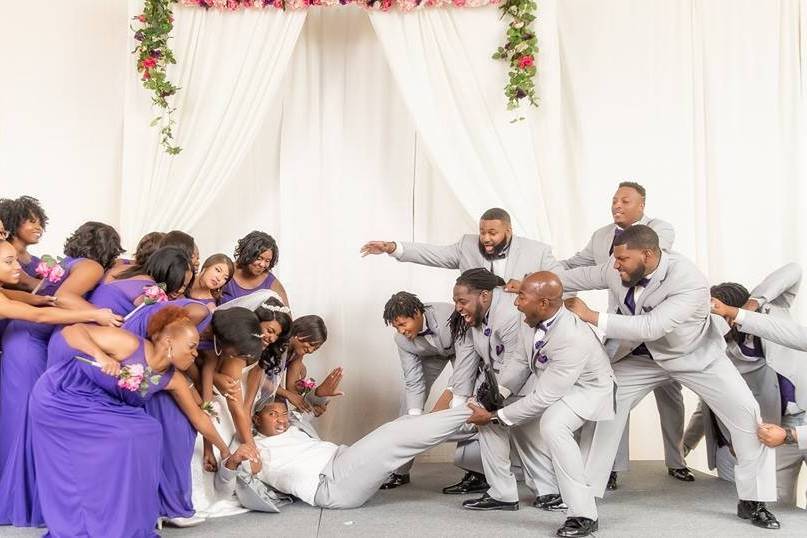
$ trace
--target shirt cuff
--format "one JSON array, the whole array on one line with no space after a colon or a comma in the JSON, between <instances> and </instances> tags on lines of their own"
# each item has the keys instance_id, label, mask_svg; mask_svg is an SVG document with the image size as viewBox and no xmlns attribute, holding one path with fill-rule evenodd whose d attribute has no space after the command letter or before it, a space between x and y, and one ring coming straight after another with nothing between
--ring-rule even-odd
<instances>
[{"instance_id":1,"label":"shirt cuff","mask_svg":"<svg viewBox=\"0 0 807 538\"><path fill-rule=\"evenodd\" d=\"M455 394L452 398L450 406L453 408L459 407L465 405L467 402L467 397L456 395Z\"/></svg>"},{"instance_id":2,"label":"shirt cuff","mask_svg":"<svg viewBox=\"0 0 807 538\"><path fill-rule=\"evenodd\" d=\"M738 308L738 311L734 321L735 321L736 324L742 325L745 319L746 315L746 311L742 308Z\"/></svg>"},{"instance_id":3,"label":"shirt cuff","mask_svg":"<svg viewBox=\"0 0 807 538\"><path fill-rule=\"evenodd\" d=\"M389 255L397 259L400 259L403 254L404 250L404 248L401 242L396 241L395 244L396 245L395 250Z\"/></svg>"},{"instance_id":4,"label":"shirt cuff","mask_svg":"<svg viewBox=\"0 0 807 538\"><path fill-rule=\"evenodd\" d=\"M512 393L509 389L501 385L498 385L499 391L503 399L507 399Z\"/></svg>"},{"instance_id":5,"label":"shirt cuff","mask_svg":"<svg viewBox=\"0 0 807 538\"><path fill-rule=\"evenodd\" d=\"M607 334L607 329L608 319L609 315L603 312L599 312L598 317L598 321L596 326L604 333Z\"/></svg>"},{"instance_id":6,"label":"shirt cuff","mask_svg":"<svg viewBox=\"0 0 807 538\"><path fill-rule=\"evenodd\" d=\"M504 408L497 410L497 415L500 421L504 423L504 424L508 426L512 426L513 425L513 421L512 421L506 416L505 412L505 408Z\"/></svg>"},{"instance_id":7,"label":"shirt cuff","mask_svg":"<svg viewBox=\"0 0 807 538\"><path fill-rule=\"evenodd\" d=\"M807 425L803 425L795 428L796 436L797 436L798 446L800 450L807 450Z\"/></svg>"},{"instance_id":8,"label":"shirt cuff","mask_svg":"<svg viewBox=\"0 0 807 538\"><path fill-rule=\"evenodd\" d=\"M422 415L423 413L423 409L416 408L412 408L408 410L407 414L411 416L415 416Z\"/></svg>"}]
</instances>

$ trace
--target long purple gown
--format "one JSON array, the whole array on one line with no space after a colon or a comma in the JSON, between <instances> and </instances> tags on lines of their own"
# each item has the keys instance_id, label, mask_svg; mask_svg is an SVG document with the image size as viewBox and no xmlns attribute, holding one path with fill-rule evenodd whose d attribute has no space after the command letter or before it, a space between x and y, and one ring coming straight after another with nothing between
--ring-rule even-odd
<instances>
[{"instance_id":1,"label":"long purple gown","mask_svg":"<svg viewBox=\"0 0 807 538\"><path fill-rule=\"evenodd\" d=\"M145 403L145 411L160 423L162 430L162 445L161 471L159 481L159 493L160 515L164 517L191 517L195 512L192 501L191 463L197 432L170 394L159 393ZM202 302L192 299L178 299L173 301L147 306L139 309L122 327L139 336L145 337L148 323L153 315L168 305L183 307L189 304ZM197 327L201 333L210 322L212 316L208 315Z\"/></svg>"},{"instance_id":2,"label":"long purple gown","mask_svg":"<svg viewBox=\"0 0 807 538\"><path fill-rule=\"evenodd\" d=\"M44 372L48 358L48 342L56 326L11 319L3 335L2 346L4 351L0 363L0 525L12 524L16 526L38 526L43 523L36 496L36 475L33 468L28 426L28 398L37 380ZM52 295L67 277L74 266L82 258L67 258L61 263L67 272L59 283L44 283L39 293L45 295Z\"/></svg>"},{"instance_id":3,"label":"long purple gown","mask_svg":"<svg viewBox=\"0 0 807 538\"><path fill-rule=\"evenodd\" d=\"M222 288L221 298L218 304L223 304L236 298L248 295L260 289L270 289L276 278L272 272L267 272L265 279L257 286L253 288L245 288L239 285L234 277Z\"/></svg>"},{"instance_id":4,"label":"long purple gown","mask_svg":"<svg viewBox=\"0 0 807 538\"><path fill-rule=\"evenodd\" d=\"M49 369L36 384L30 400L30 421L34 456L38 478L37 489L49 537L157 537L155 526L159 513L158 490L162 444L162 432L159 423L145 412L142 406L167 386L174 369L163 372L156 384L149 384L146 393L132 392L118 387L116 379L103 373L97 368L72 359ZM146 368L144 340L140 339L138 350L122 362L122 366L139 364Z\"/></svg>"},{"instance_id":5,"label":"long purple gown","mask_svg":"<svg viewBox=\"0 0 807 538\"><path fill-rule=\"evenodd\" d=\"M27 263L21 265L22 270L31 277L36 278L40 278L36 273L36 268L39 264L41 260L38 256L31 255L31 260Z\"/></svg>"},{"instance_id":6,"label":"long purple gown","mask_svg":"<svg viewBox=\"0 0 807 538\"><path fill-rule=\"evenodd\" d=\"M148 279L124 279L122 280L115 280L99 285L92 293L89 298L89 302L100 308L110 308L116 315L126 316L136 308L134 301L143 294L144 288L155 284L154 280Z\"/></svg>"}]
</instances>

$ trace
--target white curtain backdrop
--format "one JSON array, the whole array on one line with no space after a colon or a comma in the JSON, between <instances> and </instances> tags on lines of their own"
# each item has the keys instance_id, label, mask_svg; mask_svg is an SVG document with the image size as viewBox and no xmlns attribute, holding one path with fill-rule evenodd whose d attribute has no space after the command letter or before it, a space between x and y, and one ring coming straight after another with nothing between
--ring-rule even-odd
<instances>
[{"instance_id":1,"label":"white curtain backdrop","mask_svg":"<svg viewBox=\"0 0 807 538\"><path fill-rule=\"evenodd\" d=\"M204 255L219 251L231 253L236 239L252 229L263 229L277 237L281 251L277 273L289 291L295 314L318 313L327 320L330 341L309 362L315 379L337 364L346 366L345 395L322 420L323 433L337 441L352 441L397 413L400 373L391 334L381 320L381 307L392 292L408 288L427 300L449 300L453 272L400 264L385 257L359 258L357 249L368 239L405 239L447 243L474 229L480 211L498 203L513 211L528 234L551 243L560 258L582 247L592 230L609 221L610 198L618 180L633 179L648 187L647 213L673 222L677 232L676 249L693 258L714 282L732 280L753 286L772 269L791 260L805 265L806 190L807 0L642 0L544 0L539 3L539 81L541 107L513 126L501 98L506 68L488 57L504 34L496 8L372 16L352 8L311 10L282 73L275 67L257 104L235 79L259 75L245 68L270 61L281 66L279 47L254 44L238 54L223 45L252 25L265 24L261 38L274 43L283 27L274 13L179 13L175 49L196 51L192 78L178 53L180 140L186 151L171 163L159 153L149 127L148 96L122 72L133 67L125 7L102 0L82 0L71 6L11 5L11 16L0 21L0 40L22 82L0 83L0 196L39 195L53 219L39 252L56 253L68 232L87 217L101 218L121 226L131 247L141 231L182 227L196 236ZM647 400L634 413L632 457L658 460L662 453L655 406ZM230 103L238 112L206 96L228 82L244 92ZM26 26L7 22L40 18L48 38L33 38ZM77 58L87 65L77 77L62 65ZM120 138L126 88L126 138ZM214 67L201 57L227 59ZM605 302L594 293L589 300L601 306ZM224 25L212 36L212 20ZM192 48L187 32L199 32ZM796 314L807 324L800 302ZM438 92L427 99L425 87ZM75 18L83 10L94 17Z\"/></svg>"},{"instance_id":2,"label":"white curtain backdrop","mask_svg":"<svg viewBox=\"0 0 807 538\"><path fill-rule=\"evenodd\" d=\"M126 110L125 114L121 200L121 230L124 240L133 245L144 233L156 229L187 229L195 224L200 213L215 202L220 191L229 181L255 138L259 125L276 100L276 94L306 15L305 11L286 12L279 10L228 12L183 7L179 5L174 8L175 32L171 45L178 64L167 72L181 89L176 97L176 142L185 149L175 157L165 153L159 143L158 129L143 120L154 115L149 93L143 90L133 62L129 60ZM143 0L130 0L130 15L142 13ZM137 43L130 36L131 48Z\"/></svg>"}]
</instances>

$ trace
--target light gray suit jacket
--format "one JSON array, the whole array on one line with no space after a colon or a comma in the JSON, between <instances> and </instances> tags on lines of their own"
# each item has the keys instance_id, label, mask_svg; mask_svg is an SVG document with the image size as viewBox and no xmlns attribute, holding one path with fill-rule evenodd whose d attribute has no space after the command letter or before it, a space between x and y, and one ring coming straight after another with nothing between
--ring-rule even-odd
<instances>
[{"instance_id":1,"label":"light gray suit jacket","mask_svg":"<svg viewBox=\"0 0 807 538\"><path fill-rule=\"evenodd\" d=\"M485 259L479 251L479 236L474 234L466 234L456 244L441 246L418 243L401 242L402 254L398 257L399 261L416 263L429 266L459 270L463 272L469 269L481 267L491 269L491 261ZM521 280L526 274L538 271L550 271L560 274L564 268L554 257L550 246L541 242L517 236L513 236L506 258L505 274L500 276L506 281L513 279Z\"/></svg>"},{"instance_id":2,"label":"light gray suit jacket","mask_svg":"<svg viewBox=\"0 0 807 538\"><path fill-rule=\"evenodd\" d=\"M517 359L525 352L521 340L521 313L511 305L515 295L504 292L502 288L495 288L486 323L482 323L477 327L470 327L464 338L455 344L456 352L455 366L453 376L453 391L456 396L471 397L477 376L481 364L490 364L497 374L510 362Z\"/></svg>"},{"instance_id":3,"label":"light gray suit jacket","mask_svg":"<svg viewBox=\"0 0 807 538\"><path fill-rule=\"evenodd\" d=\"M504 408L502 414L515 425L535 418L560 399L582 418L593 421L613 419L614 415L614 377L607 353L591 327L562 306L544 338L545 345L537 353L533 345L536 330L522 322L521 337L524 352L506 364L498 382L513 393L517 393L532 375L537 376L533 388L529 394ZM537 360L540 355L548 359L543 363Z\"/></svg>"},{"instance_id":4,"label":"light gray suit jacket","mask_svg":"<svg viewBox=\"0 0 807 538\"><path fill-rule=\"evenodd\" d=\"M566 270L581 267L603 264L609 261L611 255L610 251L617 225L612 223L595 230L585 248L567 259L560 262ZM664 250L670 250L674 242L675 232L672 225L660 219L653 219L643 215L638 224L647 225L658 234L660 247Z\"/></svg>"},{"instance_id":5,"label":"light gray suit jacket","mask_svg":"<svg viewBox=\"0 0 807 538\"><path fill-rule=\"evenodd\" d=\"M745 312L745 321L739 325L741 331L761 338L766 361L775 371L790 380L796 388L796 404L802 409L807 409L807 346L799 348L789 345L799 342L792 340L799 333L787 327L796 326L790 315L790 309L797 295L802 277L802 269L798 264L792 263L782 267L770 275L750 293L761 302L759 312Z\"/></svg>"},{"instance_id":6,"label":"light gray suit jacket","mask_svg":"<svg viewBox=\"0 0 807 538\"><path fill-rule=\"evenodd\" d=\"M709 285L706 278L690 260L675 252L663 252L658 266L650 282L635 302L636 314L632 315L624 303L629 288L624 286L617 271L609 263L590 267L583 267L566 271L562 278L566 291L578 291L594 289L609 289L618 299L620 314L608 314L606 326L604 330L606 337L620 341L613 351L612 358L615 362L625 357L641 343L645 343L653 358L661 366L669 371L701 370L725 352L725 342L721 333L711 322Z\"/></svg>"},{"instance_id":7,"label":"light gray suit jacket","mask_svg":"<svg viewBox=\"0 0 807 538\"><path fill-rule=\"evenodd\" d=\"M449 361L454 359L455 352L454 343L451 337L448 321L454 310L454 304L438 302L425 304L424 320L427 328L434 334L422 336L417 336L414 340L410 340L398 333L393 337L398 348L404 380L406 409L423 409L427 398L422 362L423 358L437 358ZM453 381L450 379L447 385L452 386Z\"/></svg>"}]
</instances>

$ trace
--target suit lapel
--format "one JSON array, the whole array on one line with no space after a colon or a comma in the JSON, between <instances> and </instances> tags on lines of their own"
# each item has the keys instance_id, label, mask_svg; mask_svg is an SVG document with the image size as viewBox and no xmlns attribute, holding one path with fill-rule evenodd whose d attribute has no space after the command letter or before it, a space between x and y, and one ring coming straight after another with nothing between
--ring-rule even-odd
<instances>
[{"instance_id":1,"label":"suit lapel","mask_svg":"<svg viewBox=\"0 0 807 538\"><path fill-rule=\"evenodd\" d=\"M635 311L637 315L642 314L642 308L650 295L660 288L666 276L669 265L669 257L663 253L658 266L653 276L648 285L638 299L635 301L636 305Z\"/></svg>"},{"instance_id":2,"label":"suit lapel","mask_svg":"<svg viewBox=\"0 0 807 538\"><path fill-rule=\"evenodd\" d=\"M509 275L511 277L519 280L522 279L524 275L515 274L515 270L518 265L518 258L520 254L520 238L514 235L512 237L510 246L506 256L505 275ZM502 275L502 278L506 281L509 279Z\"/></svg>"}]
</instances>

